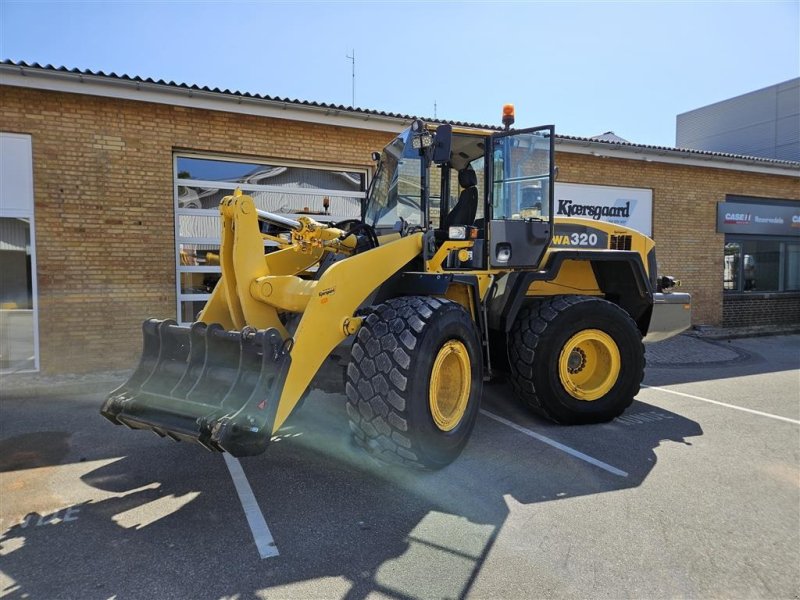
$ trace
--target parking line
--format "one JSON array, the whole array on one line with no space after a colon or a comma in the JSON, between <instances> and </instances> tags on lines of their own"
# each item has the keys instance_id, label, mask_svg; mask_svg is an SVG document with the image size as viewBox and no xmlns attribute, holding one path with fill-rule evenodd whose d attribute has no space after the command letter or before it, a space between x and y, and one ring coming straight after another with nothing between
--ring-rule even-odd
<instances>
[{"instance_id":1,"label":"parking line","mask_svg":"<svg viewBox=\"0 0 800 600\"><path fill-rule=\"evenodd\" d=\"M730 404L723 402L676 391L661 387L655 386L650 386L642 384L641 387L644 388L653 389L681 396L737 410L782 421L800 425L800 421L793 419L756 410Z\"/></svg>"},{"instance_id":2,"label":"parking line","mask_svg":"<svg viewBox=\"0 0 800 600\"><path fill-rule=\"evenodd\" d=\"M223 457L230 473L259 553L262 559L278 556L279 553L271 533L240 463L237 459L226 452Z\"/></svg>"},{"instance_id":3,"label":"parking line","mask_svg":"<svg viewBox=\"0 0 800 600\"><path fill-rule=\"evenodd\" d=\"M628 477L628 473L554 440L517 424L484 409L479 409L482 414L517 431L553 447L581 460L598 467L608 472L621 477Z\"/></svg>"}]
</instances>

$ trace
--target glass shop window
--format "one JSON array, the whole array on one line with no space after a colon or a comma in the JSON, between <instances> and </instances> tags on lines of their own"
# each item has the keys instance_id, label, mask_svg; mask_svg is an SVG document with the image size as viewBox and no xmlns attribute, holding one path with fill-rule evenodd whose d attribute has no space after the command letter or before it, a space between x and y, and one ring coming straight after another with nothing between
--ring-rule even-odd
<instances>
[{"instance_id":1,"label":"glass shop window","mask_svg":"<svg viewBox=\"0 0 800 600\"><path fill-rule=\"evenodd\" d=\"M743 237L736 239L726 238L723 263L723 290L730 292L775 292L800 290L800 243L787 239L747 239Z\"/></svg>"}]
</instances>

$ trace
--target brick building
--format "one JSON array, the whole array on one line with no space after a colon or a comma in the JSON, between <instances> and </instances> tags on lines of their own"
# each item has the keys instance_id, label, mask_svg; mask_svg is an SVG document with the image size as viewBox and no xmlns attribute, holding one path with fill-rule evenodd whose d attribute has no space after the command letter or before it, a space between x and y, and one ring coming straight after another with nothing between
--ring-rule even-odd
<instances>
[{"instance_id":1,"label":"brick building","mask_svg":"<svg viewBox=\"0 0 800 600\"><path fill-rule=\"evenodd\" d=\"M176 316L185 322L200 308L218 271L213 259L218 240L215 205L219 198L238 186L275 212L322 211L326 201L333 216L355 216L373 167L370 155L411 122L409 116L231 92L83 71L7 62L0 64L0 123L2 172L0 206L0 318L0 369L39 368L46 372L78 372L131 366L138 352L140 321L150 316ZM571 202L627 203L636 210L630 223L656 238L660 272L674 274L693 295L695 324L734 325L800 321L800 225L800 215L800 163L563 136L556 143L559 176L556 195ZM747 233L745 220L726 219L749 211L766 211L756 236ZM768 228L788 214L788 227Z\"/></svg>"}]
</instances>

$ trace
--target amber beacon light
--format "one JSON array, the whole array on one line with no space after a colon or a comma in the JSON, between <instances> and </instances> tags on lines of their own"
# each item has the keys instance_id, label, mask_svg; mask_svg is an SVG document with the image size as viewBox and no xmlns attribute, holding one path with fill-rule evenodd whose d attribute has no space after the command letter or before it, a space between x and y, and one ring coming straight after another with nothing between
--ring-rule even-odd
<instances>
[{"instance_id":1,"label":"amber beacon light","mask_svg":"<svg viewBox=\"0 0 800 600\"><path fill-rule=\"evenodd\" d=\"M513 104L506 104L503 106L502 117L502 123L507 131L510 127L515 121L515 109Z\"/></svg>"}]
</instances>

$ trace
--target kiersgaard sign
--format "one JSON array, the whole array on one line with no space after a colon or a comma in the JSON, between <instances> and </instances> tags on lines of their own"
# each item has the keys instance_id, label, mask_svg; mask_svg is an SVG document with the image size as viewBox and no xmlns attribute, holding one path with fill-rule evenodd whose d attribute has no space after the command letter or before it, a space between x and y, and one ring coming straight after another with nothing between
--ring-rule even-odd
<instances>
[{"instance_id":1,"label":"kiersgaard sign","mask_svg":"<svg viewBox=\"0 0 800 600\"><path fill-rule=\"evenodd\" d=\"M647 235L652 235L652 189L629 188L563 183L555 183L555 216L578 217L609 222L633 228Z\"/></svg>"},{"instance_id":2,"label":"kiersgaard sign","mask_svg":"<svg viewBox=\"0 0 800 600\"><path fill-rule=\"evenodd\" d=\"M717 232L724 233L759 234L790 236L800 236L800 201L797 206L751 203L719 202L717 206Z\"/></svg>"}]
</instances>

